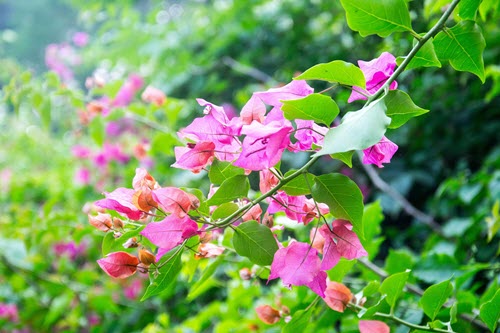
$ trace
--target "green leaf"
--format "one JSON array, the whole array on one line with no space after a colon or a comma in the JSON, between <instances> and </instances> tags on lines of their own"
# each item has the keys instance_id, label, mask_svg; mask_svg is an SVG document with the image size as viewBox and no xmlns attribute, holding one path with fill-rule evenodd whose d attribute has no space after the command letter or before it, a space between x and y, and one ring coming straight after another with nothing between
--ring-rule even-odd
<instances>
[{"instance_id":1,"label":"green leaf","mask_svg":"<svg viewBox=\"0 0 500 333\"><path fill-rule=\"evenodd\" d=\"M380 293L386 295L385 299L392 309L395 305L406 283L409 276L410 271L408 269L407 271L394 274L386 278L382 283L379 289Z\"/></svg>"},{"instance_id":2,"label":"green leaf","mask_svg":"<svg viewBox=\"0 0 500 333\"><path fill-rule=\"evenodd\" d=\"M89 133L92 139L100 146L102 146L104 141L105 135L105 130L104 123L101 116L95 116L91 121L89 125Z\"/></svg>"},{"instance_id":3,"label":"green leaf","mask_svg":"<svg viewBox=\"0 0 500 333\"><path fill-rule=\"evenodd\" d=\"M328 127L339 113L339 109L337 104L331 97L316 93L314 93L300 99L290 100L284 100L282 108L285 118L292 120L298 119L311 120L319 124L324 124Z\"/></svg>"},{"instance_id":4,"label":"green leaf","mask_svg":"<svg viewBox=\"0 0 500 333\"><path fill-rule=\"evenodd\" d=\"M208 206L218 205L224 203L229 202L235 199L240 198L247 196L250 187L248 179L245 175L237 175L232 177L225 180L216 192L207 202Z\"/></svg>"},{"instance_id":5,"label":"green leaf","mask_svg":"<svg viewBox=\"0 0 500 333\"><path fill-rule=\"evenodd\" d=\"M236 252L240 255L249 258L254 263L262 266L271 264L273 260L275 252L278 250L278 246L274 237L270 229L267 227L255 221L247 221L235 228L235 232L233 238L233 245Z\"/></svg>"},{"instance_id":6,"label":"green leaf","mask_svg":"<svg viewBox=\"0 0 500 333\"><path fill-rule=\"evenodd\" d=\"M330 154L331 158L340 160L341 161L351 168L352 168L352 157L355 151L353 151L355 150L341 153Z\"/></svg>"},{"instance_id":7,"label":"green leaf","mask_svg":"<svg viewBox=\"0 0 500 333\"><path fill-rule=\"evenodd\" d=\"M386 259L385 267L384 270L390 274L393 274L398 272L402 272L408 269L412 269L415 263L414 255L407 250L403 249L399 249L395 250L393 249L389 249L389 253Z\"/></svg>"},{"instance_id":8,"label":"green leaf","mask_svg":"<svg viewBox=\"0 0 500 333\"><path fill-rule=\"evenodd\" d=\"M225 256L221 255L206 268L201 276L197 281L197 282L192 285L187 296L187 300L190 301L197 297L197 296L201 295L200 291L202 290L204 291L209 290L204 288L210 282L209 278L214 274L216 270L224 261Z\"/></svg>"},{"instance_id":9,"label":"green leaf","mask_svg":"<svg viewBox=\"0 0 500 333\"><path fill-rule=\"evenodd\" d=\"M433 320L435 319L441 308L449 297L452 295L453 287L449 279L442 282L434 285L432 285L426 289L419 302L419 304L422 308L427 316Z\"/></svg>"},{"instance_id":10,"label":"green leaf","mask_svg":"<svg viewBox=\"0 0 500 333\"><path fill-rule=\"evenodd\" d=\"M386 107L383 98L368 105L360 110L353 112L349 112L343 117L339 126L330 129L327 133L324 140L324 146L316 155L323 155L347 152L354 150L362 150L374 145L380 141L385 133L386 129L391 122L391 118L387 117L385 113Z\"/></svg>"},{"instance_id":11,"label":"green leaf","mask_svg":"<svg viewBox=\"0 0 500 333\"><path fill-rule=\"evenodd\" d=\"M421 115L429 112L429 110L423 109L415 105L409 96L404 92L400 90L390 90L384 99L387 110L386 111L386 115L392 119L390 125L388 126L391 130L399 127L403 125L410 119Z\"/></svg>"},{"instance_id":12,"label":"green leaf","mask_svg":"<svg viewBox=\"0 0 500 333\"><path fill-rule=\"evenodd\" d=\"M498 322L500 318L500 290L497 290L494 297L489 301L483 304L480 309L480 317L492 332L494 332L497 326Z\"/></svg>"},{"instance_id":13,"label":"green leaf","mask_svg":"<svg viewBox=\"0 0 500 333\"><path fill-rule=\"evenodd\" d=\"M352 30L359 31L360 35L364 37L369 35L376 34L382 37L386 37L394 32L403 31L412 31L410 15L405 0L380 0L376 1L368 0L340 0L346 12L347 23Z\"/></svg>"},{"instance_id":14,"label":"green leaf","mask_svg":"<svg viewBox=\"0 0 500 333\"><path fill-rule=\"evenodd\" d=\"M423 257L419 259L412 272L413 276L425 282L430 283L436 283L440 281L444 278L450 278L454 275L458 275L461 274L460 268L456 261L454 257L444 254L432 254Z\"/></svg>"},{"instance_id":15,"label":"green leaf","mask_svg":"<svg viewBox=\"0 0 500 333\"><path fill-rule=\"evenodd\" d=\"M352 224L354 230L359 237L364 238L363 221L363 211L364 207L362 194L356 183L346 176L336 173L332 173L319 176L315 178L315 182L312 189L312 195L315 200L319 202L325 203L329 206L331 214L337 218L349 220Z\"/></svg>"},{"instance_id":16,"label":"green leaf","mask_svg":"<svg viewBox=\"0 0 500 333\"><path fill-rule=\"evenodd\" d=\"M162 265L159 269L159 274L156 278L152 280L150 285L147 288L145 293L141 299L143 301L155 295L159 294L166 289L173 283L175 282L177 276L181 270L181 262L182 248L176 247L162 258L159 264ZM164 260L165 256L167 258Z\"/></svg>"},{"instance_id":17,"label":"green leaf","mask_svg":"<svg viewBox=\"0 0 500 333\"><path fill-rule=\"evenodd\" d=\"M352 271L352 267L356 264L357 260L349 260L345 258L340 258L339 262L331 269L327 272L329 279L332 281L342 282L345 276Z\"/></svg>"},{"instance_id":18,"label":"green leaf","mask_svg":"<svg viewBox=\"0 0 500 333\"><path fill-rule=\"evenodd\" d=\"M312 185L313 185L315 176L309 173L304 174L295 178L281 188L289 195L293 196L306 195L310 194ZM285 174L285 178L286 177L297 170L290 170Z\"/></svg>"},{"instance_id":19,"label":"green leaf","mask_svg":"<svg viewBox=\"0 0 500 333\"><path fill-rule=\"evenodd\" d=\"M308 69L300 75L294 78L294 80L318 80L337 83L350 86L357 86L365 88L366 84L364 75L360 68L351 63L337 60L331 62L318 64Z\"/></svg>"},{"instance_id":20,"label":"green leaf","mask_svg":"<svg viewBox=\"0 0 500 333\"><path fill-rule=\"evenodd\" d=\"M475 20L477 11L478 11L479 5L481 4L481 0L462 0L458 5L459 16L464 20Z\"/></svg>"},{"instance_id":21,"label":"green leaf","mask_svg":"<svg viewBox=\"0 0 500 333\"><path fill-rule=\"evenodd\" d=\"M384 218L382 207L380 201L376 201L365 206L363 216L363 223L365 240L370 241L380 234L381 230L380 225Z\"/></svg>"},{"instance_id":22,"label":"green leaf","mask_svg":"<svg viewBox=\"0 0 500 333\"><path fill-rule=\"evenodd\" d=\"M441 63L437 56L434 48L433 39L431 38L428 42L424 44L411 60L407 66L406 70L422 67L441 67ZM398 57L396 61L399 67L403 61L407 57ZM414 39L414 45L418 42Z\"/></svg>"},{"instance_id":23,"label":"green leaf","mask_svg":"<svg viewBox=\"0 0 500 333\"><path fill-rule=\"evenodd\" d=\"M218 160L214 160L210 168L208 175L211 182L215 185L220 185L226 180L237 175L243 175L245 171L241 168L234 166L229 162L220 161Z\"/></svg>"},{"instance_id":24,"label":"green leaf","mask_svg":"<svg viewBox=\"0 0 500 333\"><path fill-rule=\"evenodd\" d=\"M107 232L103 239L102 246L102 251L103 257L112 252L119 251L128 251L122 245L131 238L137 236L145 227L145 225L132 230L127 231L122 234L119 238L115 238L113 232Z\"/></svg>"},{"instance_id":25,"label":"green leaf","mask_svg":"<svg viewBox=\"0 0 500 333\"><path fill-rule=\"evenodd\" d=\"M228 203L224 203L218 207L213 211L212 216L211 216L213 221L216 221L220 219L223 219L229 216L235 212L239 209L239 207L236 203L230 202L226 202Z\"/></svg>"},{"instance_id":26,"label":"green leaf","mask_svg":"<svg viewBox=\"0 0 500 333\"><path fill-rule=\"evenodd\" d=\"M309 309L305 310L300 310L295 312L292 317L292 320L286 324L283 328L282 333L291 333L304 332L308 325L311 319L312 313L313 312Z\"/></svg>"},{"instance_id":27,"label":"green leaf","mask_svg":"<svg viewBox=\"0 0 500 333\"><path fill-rule=\"evenodd\" d=\"M440 60L444 61L448 60L453 68L459 71L468 71L478 76L484 84L485 78L485 74L483 58L482 54L486 44L480 28L474 21L462 21L453 27L440 32L434 39L434 44L436 52Z\"/></svg>"}]
</instances>

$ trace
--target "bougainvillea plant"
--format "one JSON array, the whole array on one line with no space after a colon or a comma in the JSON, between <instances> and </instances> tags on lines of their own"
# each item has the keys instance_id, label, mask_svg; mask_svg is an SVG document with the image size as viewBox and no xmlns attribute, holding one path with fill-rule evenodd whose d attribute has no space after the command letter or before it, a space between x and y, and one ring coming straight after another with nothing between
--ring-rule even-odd
<instances>
[{"instance_id":1,"label":"bougainvillea plant","mask_svg":"<svg viewBox=\"0 0 500 333\"><path fill-rule=\"evenodd\" d=\"M320 297L333 310L341 312L348 308L358 313L360 332L390 332L389 326L381 320L397 322L417 331L452 332L458 310L447 302L453 289L450 279L431 286L423 293L419 304L429 319L427 323L413 323L395 315L397 301L407 284L410 271L390 275L370 293L353 295L345 285L329 279L328 272L335 270L340 260L354 260L369 256L366 248L363 195L357 184L346 175L335 173L317 175L309 172L312 165L326 159L337 159L351 167L353 155L358 151L363 163L382 167L391 160L399 147L388 138L387 129L398 129L411 118L429 112L415 105L407 93L397 89L397 79L404 70L418 67L441 66L441 61L448 61L457 70L471 72L484 81L483 51L485 43L472 15L467 15L453 27L447 27L447 20L457 7L460 13L476 12L480 2L455 0L446 6L440 19L428 32L421 34L413 30L406 0L375 1L341 0L349 27L364 36L376 34L384 38L395 32L408 32L415 38L415 45L407 55L397 58L386 51L372 61L359 61L357 65L340 60L314 65L283 86L253 93L237 117L229 117L223 107L202 99L197 100L204 113L177 133L186 144L175 148L176 162L171 166L197 173L205 173L212 185L209 192L160 184L143 168L138 168L131 186L117 188L95 203L98 208L113 211L89 216L90 223L106 234L103 245L104 258L98 260L99 266L112 278L126 278L137 273L149 273L151 282L142 299L157 295L173 283L183 263L182 254L194 252L196 258L214 258L227 251L249 259L252 263L268 270L267 283L278 278L285 287L305 286L317 295L317 299L305 310L289 317L287 311L274 309L267 304L256 309L258 317L267 324L275 324L284 316L287 330L297 329L308 320L307 313ZM335 87L352 90L347 102L366 101L360 109L342 114L336 102L326 94ZM478 326L495 331L499 313L493 309L498 299L496 295L483 304L480 316L484 323L472 318ZM310 153L308 161L300 168L283 173L279 166L283 154L303 154ZM281 230L294 224L313 225L310 239L292 239ZM449 322L435 321L437 314L444 307L451 307ZM307 83L314 80L327 82L330 87L318 93ZM364 307L367 298L376 291L383 296L372 307ZM259 191L250 191L250 173L259 174ZM274 222L285 215L286 225ZM128 103L122 95L114 103ZM368 268L371 263L362 258ZM129 88L135 90L133 81Z\"/></svg>"}]
</instances>

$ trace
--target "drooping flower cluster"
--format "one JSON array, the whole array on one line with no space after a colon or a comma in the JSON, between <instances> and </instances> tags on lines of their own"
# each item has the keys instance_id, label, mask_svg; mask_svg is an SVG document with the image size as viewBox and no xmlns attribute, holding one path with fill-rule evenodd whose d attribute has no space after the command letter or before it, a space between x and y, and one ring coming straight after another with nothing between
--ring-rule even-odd
<instances>
[{"instance_id":1,"label":"drooping flower cluster","mask_svg":"<svg viewBox=\"0 0 500 333\"><path fill-rule=\"evenodd\" d=\"M175 148L176 161L172 166L197 173L223 163L237 170L235 175L247 175L253 171L258 171L260 192L266 194L263 207L246 197L230 198L226 203L243 210L229 223L245 223L249 221L257 221L269 227L273 226L273 215L281 211L290 220L306 225L315 220L321 220L321 226L315 230L310 244L294 240L277 244L278 248L272 260L269 280L280 278L285 286L306 286L323 298L331 307L343 308L335 301L336 293L342 293L342 304L349 302L353 295L328 280L326 271L331 270L343 258L351 260L367 255L350 221L340 220L327 221L331 218L329 206L304 195L291 195L278 186L282 176L276 167L286 150L292 152L320 150L329 128L306 119L287 120L282 109L284 102L309 96L314 90L304 81L296 80L284 86L254 93L242 109L239 116L228 116L228 109L199 98L197 103L204 108L203 115L177 133L187 144ZM221 254L225 248L210 242L214 239L206 229L215 229L221 225L208 214L200 214L201 199L185 190L173 187L161 187L145 169L137 169L132 188L119 188L105 194L106 198L95 202L97 206L116 211L125 218L147 224L138 234L154 246L150 253L134 240L124 243L128 249L136 247L140 248L138 256L131 254L130 250L114 252L97 262L112 277L122 278L134 274L136 270L147 271L150 265L155 265L168 253L194 236L200 236L196 258L214 257ZM380 58L370 62L360 64L367 80L367 94L374 93L394 70L393 57L384 53ZM380 166L389 162L398 147L384 137L379 143L365 150L363 162ZM118 238L122 235L123 224L128 222L100 213L96 216L89 216L90 223L102 231L115 233ZM139 84L132 79L108 105L117 106L130 102L130 95ZM203 204L215 203L205 208L207 212L214 213L220 206L221 188L212 186L208 198ZM162 102L154 89L146 89L142 97L159 106ZM274 321L275 313L266 308L273 318L265 320ZM349 101L359 99L354 92Z\"/></svg>"}]
</instances>

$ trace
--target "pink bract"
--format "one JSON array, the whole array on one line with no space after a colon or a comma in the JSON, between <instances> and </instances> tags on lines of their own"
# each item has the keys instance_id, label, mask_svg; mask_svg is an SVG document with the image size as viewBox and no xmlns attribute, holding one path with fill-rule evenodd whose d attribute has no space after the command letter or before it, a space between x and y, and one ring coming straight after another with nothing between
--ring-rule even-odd
<instances>
[{"instance_id":1,"label":"pink bract","mask_svg":"<svg viewBox=\"0 0 500 333\"><path fill-rule=\"evenodd\" d=\"M177 188L173 187L166 187L158 189L152 191L153 198L160 206L165 212L170 213L177 216L182 218L185 217L190 210L193 204L192 199L187 193Z\"/></svg>"},{"instance_id":2,"label":"pink bract","mask_svg":"<svg viewBox=\"0 0 500 333\"><path fill-rule=\"evenodd\" d=\"M271 266L271 273L268 280L281 278L283 285L289 288L293 285L300 286L308 286L310 289L321 297L325 296L324 292L326 288L326 282L327 274L320 270L321 262L317 254L316 249L311 248L310 244L298 242L292 242L285 248L281 248L275 253L273 262Z\"/></svg>"},{"instance_id":3,"label":"pink bract","mask_svg":"<svg viewBox=\"0 0 500 333\"><path fill-rule=\"evenodd\" d=\"M393 73L396 66L396 60L394 56L387 52L383 52L380 57L368 62L362 61L357 62L365 77L366 83L366 90L360 87L354 86L351 94L348 100L349 103L358 100L366 100L366 97L355 91L357 90L362 92L366 95L370 95L376 92L387 80ZM397 88L397 82L393 81L390 86L391 91L392 90Z\"/></svg>"},{"instance_id":4,"label":"pink bract","mask_svg":"<svg viewBox=\"0 0 500 333\"><path fill-rule=\"evenodd\" d=\"M136 272L139 261L137 257L133 256L126 252L121 251L108 254L105 258L97 260L97 262L101 268L105 271L105 273L112 277L121 279L126 278L132 275Z\"/></svg>"},{"instance_id":5,"label":"pink bract","mask_svg":"<svg viewBox=\"0 0 500 333\"><path fill-rule=\"evenodd\" d=\"M138 220L142 218L144 213L136 208L136 207L133 203L133 198L135 191L132 189L123 188L119 188L110 193L105 193L106 199L99 200L94 204L100 207L110 209L116 211L122 215L126 216L130 219L134 220Z\"/></svg>"},{"instance_id":6,"label":"pink bract","mask_svg":"<svg viewBox=\"0 0 500 333\"><path fill-rule=\"evenodd\" d=\"M175 150L176 163L172 164L172 168L173 167L189 170L194 173L198 173L207 165L211 163L215 155L215 145L213 142L205 141L200 141L193 146L195 147L175 147L174 152Z\"/></svg>"},{"instance_id":7,"label":"pink bract","mask_svg":"<svg viewBox=\"0 0 500 333\"><path fill-rule=\"evenodd\" d=\"M390 163L391 159L398 149L397 145L384 136L378 143L373 146L363 150L363 158L362 162L365 164L374 164L381 168L383 167L382 163Z\"/></svg>"}]
</instances>

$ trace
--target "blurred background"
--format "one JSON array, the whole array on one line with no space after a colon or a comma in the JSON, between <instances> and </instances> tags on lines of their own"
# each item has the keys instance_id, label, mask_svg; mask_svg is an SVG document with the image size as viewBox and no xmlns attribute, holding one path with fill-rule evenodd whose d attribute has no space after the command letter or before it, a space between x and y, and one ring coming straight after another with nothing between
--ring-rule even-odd
<instances>
[{"instance_id":1,"label":"blurred background","mask_svg":"<svg viewBox=\"0 0 500 333\"><path fill-rule=\"evenodd\" d=\"M210 264L204 261L184 267L178 282L160 297L138 302L149 279L140 276L117 282L103 274L94 261L101 257L102 234L87 223L87 215L92 209L89 204L117 187L130 187L136 167L146 167L161 185L197 187L208 193L208 178L169 168L174 161L173 147L180 144L175 133L202 112L194 98L203 98L237 114L252 93L288 83L297 74L318 63L340 59L346 61L371 60L387 50L396 56L406 56L412 44L411 36L396 33L384 39L374 36L362 38L347 27L343 10L336 0L267 0L243 1L215 0L155 1L40 0L34 1L0 0L0 332L163 332L167 328L177 332L217 332L280 331L256 320L255 305L280 302L300 309L307 301L307 295L283 293L276 301L277 284L265 289L265 280L244 281L237 272L249 265L246 261L220 263L214 276L188 294L189 280ZM407 71L398 80L399 88L409 93L416 105L432 111L413 120L400 130L386 135L401 147L389 165L379 171L381 177L415 206L434 218L445 234L439 235L404 212L400 204L375 188L357 160L352 169L328 159L315 166L314 173L336 170L351 175L365 193L365 202L378 202L385 215L375 261L383 264L389 258L404 258L413 264L423 283L434 283L443 265L456 276L468 274L464 286L481 293L489 281L494 280L495 270L483 270L475 264L498 263L498 227L487 218L498 214L500 193L500 48L499 9L491 7L477 13L487 46L484 55L487 77L485 84L469 73L456 72L448 66ZM410 2L416 32L425 32L438 19L446 1ZM139 96L148 84L162 90L168 98L162 105L144 103ZM125 85L134 86L135 98L109 110L106 103ZM358 109L362 104L346 105L350 91L341 89L332 92L343 113ZM282 170L300 167L305 160L285 156ZM340 321L338 314L328 309L322 316ZM321 83L311 82L317 91L326 88ZM332 328L326 324L315 331L327 331Z\"/></svg>"}]
</instances>

